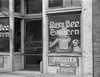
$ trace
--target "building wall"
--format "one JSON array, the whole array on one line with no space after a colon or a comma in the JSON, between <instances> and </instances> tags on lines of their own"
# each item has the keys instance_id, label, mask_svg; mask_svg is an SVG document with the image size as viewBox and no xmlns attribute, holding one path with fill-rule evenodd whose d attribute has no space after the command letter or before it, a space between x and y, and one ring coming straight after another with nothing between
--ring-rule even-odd
<instances>
[{"instance_id":1,"label":"building wall","mask_svg":"<svg viewBox=\"0 0 100 77\"><path fill-rule=\"evenodd\" d=\"M92 11L93 15L92 13L93 17L93 39L94 53L94 77L100 77L100 0L93 0L93 5L92 3L93 7L93 11L92 9L93 13Z\"/></svg>"}]
</instances>

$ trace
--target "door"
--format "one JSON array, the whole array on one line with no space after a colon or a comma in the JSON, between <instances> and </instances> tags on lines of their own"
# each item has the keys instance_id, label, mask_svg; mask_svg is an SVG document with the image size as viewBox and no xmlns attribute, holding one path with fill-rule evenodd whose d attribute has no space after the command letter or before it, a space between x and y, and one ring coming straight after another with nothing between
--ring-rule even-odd
<instances>
[{"instance_id":1,"label":"door","mask_svg":"<svg viewBox=\"0 0 100 77\"><path fill-rule=\"evenodd\" d=\"M30 70L39 71L40 69L40 63L42 60L42 21L40 20L29 20L25 21L26 26L25 27L25 70Z\"/></svg>"}]
</instances>

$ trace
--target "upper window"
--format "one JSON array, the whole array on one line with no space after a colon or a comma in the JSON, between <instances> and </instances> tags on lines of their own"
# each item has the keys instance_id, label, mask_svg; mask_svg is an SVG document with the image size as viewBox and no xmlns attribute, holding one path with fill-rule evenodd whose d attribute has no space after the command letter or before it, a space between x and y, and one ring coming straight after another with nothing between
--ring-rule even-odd
<instances>
[{"instance_id":1,"label":"upper window","mask_svg":"<svg viewBox=\"0 0 100 77\"><path fill-rule=\"evenodd\" d=\"M42 11L42 0L26 0L26 13L28 14L37 13L41 13Z\"/></svg>"},{"instance_id":2,"label":"upper window","mask_svg":"<svg viewBox=\"0 0 100 77\"><path fill-rule=\"evenodd\" d=\"M79 6L81 5L81 0L49 0L49 7L66 7Z\"/></svg>"},{"instance_id":3,"label":"upper window","mask_svg":"<svg viewBox=\"0 0 100 77\"><path fill-rule=\"evenodd\" d=\"M7 18L3 17L5 18L0 18L0 52L9 52L9 39L10 35L9 30L10 29L9 22L9 18Z\"/></svg>"},{"instance_id":4,"label":"upper window","mask_svg":"<svg viewBox=\"0 0 100 77\"><path fill-rule=\"evenodd\" d=\"M14 0L14 9L15 7L14 11L18 13L22 12L21 11L21 0Z\"/></svg>"},{"instance_id":5,"label":"upper window","mask_svg":"<svg viewBox=\"0 0 100 77\"><path fill-rule=\"evenodd\" d=\"M54 7L59 6L63 6L63 0L49 0L49 7Z\"/></svg>"},{"instance_id":6,"label":"upper window","mask_svg":"<svg viewBox=\"0 0 100 77\"><path fill-rule=\"evenodd\" d=\"M8 10L9 8L9 0L0 0L0 11L4 10Z\"/></svg>"}]
</instances>

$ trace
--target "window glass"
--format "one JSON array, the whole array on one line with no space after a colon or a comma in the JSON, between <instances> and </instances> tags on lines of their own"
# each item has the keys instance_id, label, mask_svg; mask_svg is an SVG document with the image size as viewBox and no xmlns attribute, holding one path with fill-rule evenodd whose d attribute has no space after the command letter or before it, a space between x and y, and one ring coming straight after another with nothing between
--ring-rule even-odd
<instances>
[{"instance_id":1,"label":"window glass","mask_svg":"<svg viewBox=\"0 0 100 77\"><path fill-rule=\"evenodd\" d=\"M26 13L28 14L37 13L41 13L42 11L42 0L26 0Z\"/></svg>"},{"instance_id":2,"label":"window glass","mask_svg":"<svg viewBox=\"0 0 100 77\"><path fill-rule=\"evenodd\" d=\"M81 0L73 0L72 2L73 6L81 6Z\"/></svg>"},{"instance_id":3,"label":"window glass","mask_svg":"<svg viewBox=\"0 0 100 77\"><path fill-rule=\"evenodd\" d=\"M49 0L49 7L67 7L80 6L81 4L81 0Z\"/></svg>"},{"instance_id":4,"label":"window glass","mask_svg":"<svg viewBox=\"0 0 100 77\"><path fill-rule=\"evenodd\" d=\"M49 7L52 7L63 6L63 0L49 0Z\"/></svg>"},{"instance_id":5,"label":"window glass","mask_svg":"<svg viewBox=\"0 0 100 77\"><path fill-rule=\"evenodd\" d=\"M26 62L27 65L32 65L32 64L36 65L40 65L40 63L42 59L41 57L43 56L39 55L27 55L26 58L27 59Z\"/></svg>"},{"instance_id":6,"label":"window glass","mask_svg":"<svg viewBox=\"0 0 100 77\"><path fill-rule=\"evenodd\" d=\"M21 11L21 0L15 0L14 3L14 8L15 12L20 13Z\"/></svg>"},{"instance_id":7,"label":"window glass","mask_svg":"<svg viewBox=\"0 0 100 77\"><path fill-rule=\"evenodd\" d=\"M20 52L21 50L21 19L17 18L15 18L15 23L14 32L15 30L14 37L14 51L16 52Z\"/></svg>"},{"instance_id":8,"label":"window glass","mask_svg":"<svg viewBox=\"0 0 100 77\"><path fill-rule=\"evenodd\" d=\"M70 7L72 4L72 0L65 0L65 5L66 7Z\"/></svg>"},{"instance_id":9,"label":"window glass","mask_svg":"<svg viewBox=\"0 0 100 77\"><path fill-rule=\"evenodd\" d=\"M81 52L81 48L79 47L81 47L80 32L80 23L81 25L80 20L80 12L70 12L66 13L52 14L48 15L48 19L49 35L49 48L50 52L48 53L79 53Z\"/></svg>"},{"instance_id":10,"label":"window glass","mask_svg":"<svg viewBox=\"0 0 100 77\"><path fill-rule=\"evenodd\" d=\"M0 52L9 52L9 35L10 37L9 32L9 18L0 18Z\"/></svg>"},{"instance_id":11,"label":"window glass","mask_svg":"<svg viewBox=\"0 0 100 77\"><path fill-rule=\"evenodd\" d=\"M4 10L8 10L9 8L9 0L0 0L0 11Z\"/></svg>"}]
</instances>

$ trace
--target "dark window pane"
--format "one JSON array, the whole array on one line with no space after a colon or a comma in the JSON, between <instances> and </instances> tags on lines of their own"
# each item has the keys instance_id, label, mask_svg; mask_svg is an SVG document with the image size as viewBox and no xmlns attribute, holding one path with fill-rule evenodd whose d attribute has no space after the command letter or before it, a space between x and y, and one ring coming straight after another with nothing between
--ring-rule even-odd
<instances>
[{"instance_id":1,"label":"dark window pane","mask_svg":"<svg viewBox=\"0 0 100 77\"><path fill-rule=\"evenodd\" d=\"M38 48L34 47L36 48L29 48L31 49L27 48L26 50L26 53L29 54L42 54L42 48Z\"/></svg>"},{"instance_id":2,"label":"dark window pane","mask_svg":"<svg viewBox=\"0 0 100 77\"><path fill-rule=\"evenodd\" d=\"M3 9L7 9L8 11L9 7L9 0L0 0L0 9L2 10Z\"/></svg>"},{"instance_id":3,"label":"dark window pane","mask_svg":"<svg viewBox=\"0 0 100 77\"><path fill-rule=\"evenodd\" d=\"M28 43L27 41L26 46L26 53L29 54L42 54L42 42L40 41L36 42L30 42Z\"/></svg>"},{"instance_id":4,"label":"dark window pane","mask_svg":"<svg viewBox=\"0 0 100 77\"><path fill-rule=\"evenodd\" d=\"M40 65L40 63L42 60L42 55L27 55L26 58L27 59L26 62L27 65L32 65L32 64L36 65Z\"/></svg>"},{"instance_id":5,"label":"dark window pane","mask_svg":"<svg viewBox=\"0 0 100 77\"><path fill-rule=\"evenodd\" d=\"M63 6L63 0L49 0L49 7L52 7Z\"/></svg>"},{"instance_id":6,"label":"dark window pane","mask_svg":"<svg viewBox=\"0 0 100 77\"><path fill-rule=\"evenodd\" d=\"M70 7L72 4L72 0L65 0L65 5L66 7Z\"/></svg>"},{"instance_id":7,"label":"dark window pane","mask_svg":"<svg viewBox=\"0 0 100 77\"><path fill-rule=\"evenodd\" d=\"M48 16L49 34L49 49L51 53L73 53L80 52L80 51L81 47L80 49L81 44L80 35L80 23L81 25L80 20L80 12L68 12L66 13L52 14ZM78 50L75 50L76 44L78 48Z\"/></svg>"},{"instance_id":8,"label":"dark window pane","mask_svg":"<svg viewBox=\"0 0 100 77\"><path fill-rule=\"evenodd\" d=\"M14 0L14 8L15 12L16 12L20 13L21 11L21 0Z\"/></svg>"},{"instance_id":9,"label":"dark window pane","mask_svg":"<svg viewBox=\"0 0 100 77\"><path fill-rule=\"evenodd\" d=\"M21 50L21 19L17 18L15 18L15 24L14 31L15 29L14 38L14 51L16 52L20 52Z\"/></svg>"},{"instance_id":10,"label":"dark window pane","mask_svg":"<svg viewBox=\"0 0 100 77\"><path fill-rule=\"evenodd\" d=\"M26 13L28 14L37 13L41 13L42 11L42 0L26 0Z\"/></svg>"},{"instance_id":11,"label":"dark window pane","mask_svg":"<svg viewBox=\"0 0 100 77\"><path fill-rule=\"evenodd\" d=\"M7 36L6 35L7 32L9 35L9 18L0 18L0 52L9 52L9 37ZM3 28L6 27L6 29Z\"/></svg>"},{"instance_id":12,"label":"dark window pane","mask_svg":"<svg viewBox=\"0 0 100 77\"><path fill-rule=\"evenodd\" d=\"M27 42L26 45L26 47L42 47L42 41L35 41L33 42L32 40L31 42ZM42 38L41 37L41 39L42 39Z\"/></svg>"},{"instance_id":13,"label":"dark window pane","mask_svg":"<svg viewBox=\"0 0 100 77\"><path fill-rule=\"evenodd\" d=\"M73 6L81 6L81 0L73 0L72 2Z\"/></svg>"},{"instance_id":14,"label":"dark window pane","mask_svg":"<svg viewBox=\"0 0 100 77\"><path fill-rule=\"evenodd\" d=\"M27 42L38 41L42 41L42 25L41 27L42 21L40 20L36 21L27 21L26 24L27 25L26 28L27 28L26 33L26 40Z\"/></svg>"}]
</instances>

